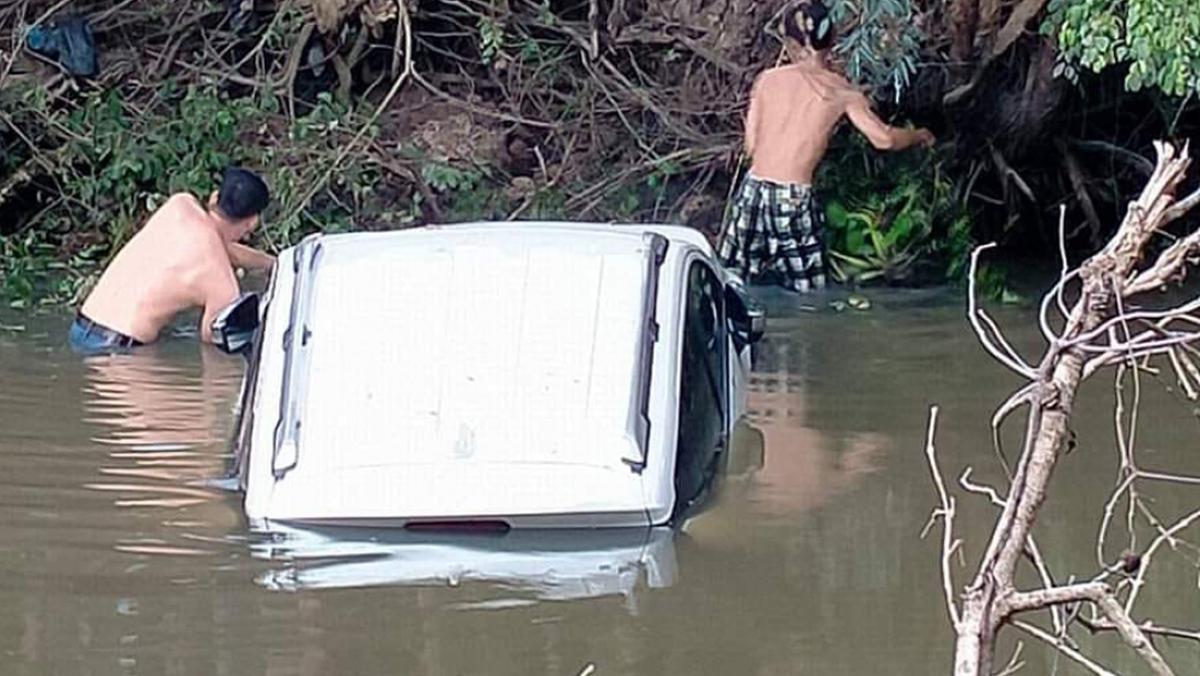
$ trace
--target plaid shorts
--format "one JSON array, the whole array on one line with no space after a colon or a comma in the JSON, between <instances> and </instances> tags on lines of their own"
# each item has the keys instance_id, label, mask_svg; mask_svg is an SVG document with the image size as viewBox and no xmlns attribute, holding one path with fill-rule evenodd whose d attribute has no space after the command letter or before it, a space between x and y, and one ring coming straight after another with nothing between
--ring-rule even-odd
<instances>
[{"instance_id":1,"label":"plaid shorts","mask_svg":"<svg viewBox=\"0 0 1200 676\"><path fill-rule=\"evenodd\" d=\"M802 185L773 183L750 175L745 179L734 201L721 238L719 254L725 266L739 273L746 282L776 282L793 291L804 293L824 288L826 283L824 250L821 238L825 225L824 211L811 187Z\"/></svg>"}]
</instances>

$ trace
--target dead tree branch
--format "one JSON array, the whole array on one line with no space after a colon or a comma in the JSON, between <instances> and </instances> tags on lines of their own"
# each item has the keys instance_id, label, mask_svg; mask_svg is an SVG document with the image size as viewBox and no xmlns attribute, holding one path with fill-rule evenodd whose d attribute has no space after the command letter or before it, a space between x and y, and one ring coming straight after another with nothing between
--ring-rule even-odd
<instances>
[{"instance_id":1,"label":"dead tree branch","mask_svg":"<svg viewBox=\"0 0 1200 676\"><path fill-rule=\"evenodd\" d=\"M954 497L948 494L932 447L936 408L931 413L926 452L941 506L930 519L943 518L942 574L948 609L957 634L955 673L960 676L992 674L996 634L1006 624L1013 624L1099 675L1111 673L1079 652L1067 640L1072 625L1079 622L1079 611L1065 615L1055 609L1088 604L1101 618L1090 621L1092 626L1116 632L1157 676L1174 673L1148 637L1148 626L1133 620L1134 607L1153 554L1200 518L1199 510L1166 527L1146 516L1159 534L1139 556L1137 569L1123 605L1105 579L1122 566L1104 562L1104 543L1122 498L1129 501L1125 524L1133 546L1137 515L1152 514L1137 493L1136 482L1152 476L1138 469L1135 454L1140 363L1156 356L1166 356L1187 392L1200 392L1200 379L1191 387L1196 369L1186 351L1200 341L1200 298L1161 310L1135 307L1134 297L1178 281L1200 254L1200 230L1178 239L1147 265L1142 261L1153 237L1200 202L1200 192L1179 199L1175 197L1190 165L1188 150L1159 142L1157 164L1141 196L1130 205L1122 225L1104 248L1077 268L1069 269L1063 244L1061 278L1043 298L1037 319L1048 346L1035 367L1023 358L979 304L973 288L979 257L990 245L981 246L971 255L968 318L981 345L994 359L1030 381L999 407L992 420L995 440L1004 419L1024 404L1027 412L1024 441L1005 497L995 490L969 482L969 469L959 481L966 490L985 495L1002 509L974 579L957 601L951 595L949 556L960 547L952 532ZM1031 536L1057 464L1072 437L1070 423L1076 391L1082 381L1106 365L1119 365L1134 376L1134 396L1126 427L1124 401L1119 388L1116 427L1121 468L1116 487L1104 507L1096 554L1104 573L1089 581L1057 586ZM1014 619L1015 614L1050 609L1057 635ZM1041 589L1017 590L1015 582L1020 563L1031 560L1042 583ZM1170 636L1192 638L1188 630L1172 630Z\"/></svg>"}]
</instances>

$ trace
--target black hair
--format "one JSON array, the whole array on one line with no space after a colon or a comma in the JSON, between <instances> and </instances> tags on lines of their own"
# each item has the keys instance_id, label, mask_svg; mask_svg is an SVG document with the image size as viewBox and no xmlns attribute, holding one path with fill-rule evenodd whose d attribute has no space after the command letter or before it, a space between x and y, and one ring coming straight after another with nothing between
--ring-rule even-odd
<instances>
[{"instance_id":1,"label":"black hair","mask_svg":"<svg viewBox=\"0 0 1200 676\"><path fill-rule=\"evenodd\" d=\"M265 209L270 199L268 187L261 177L250 171L237 167L230 167L225 170L217 199L217 209L225 216L231 219L238 220L257 215Z\"/></svg>"},{"instance_id":2,"label":"black hair","mask_svg":"<svg viewBox=\"0 0 1200 676\"><path fill-rule=\"evenodd\" d=\"M833 19L827 6L820 0L804 0L788 10L784 17L784 30L786 35L801 44L822 52L832 46L835 38Z\"/></svg>"}]
</instances>

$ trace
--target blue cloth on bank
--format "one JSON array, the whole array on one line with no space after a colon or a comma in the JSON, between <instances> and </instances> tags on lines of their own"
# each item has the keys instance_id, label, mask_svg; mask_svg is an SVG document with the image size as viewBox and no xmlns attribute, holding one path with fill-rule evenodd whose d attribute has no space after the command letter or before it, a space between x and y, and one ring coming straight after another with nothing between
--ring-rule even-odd
<instances>
[{"instance_id":1,"label":"blue cloth on bank","mask_svg":"<svg viewBox=\"0 0 1200 676\"><path fill-rule=\"evenodd\" d=\"M72 74L85 77L93 77L99 73L99 63L92 28L88 19L84 17L70 17L42 26L36 26L27 31L26 44L30 50L57 61Z\"/></svg>"}]
</instances>

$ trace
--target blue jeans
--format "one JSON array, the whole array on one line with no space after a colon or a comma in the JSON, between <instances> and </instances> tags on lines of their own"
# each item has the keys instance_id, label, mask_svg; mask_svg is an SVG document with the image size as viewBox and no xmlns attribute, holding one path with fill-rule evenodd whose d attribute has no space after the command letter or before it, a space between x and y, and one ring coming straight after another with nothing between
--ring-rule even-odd
<instances>
[{"instance_id":1,"label":"blue jeans","mask_svg":"<svg viewBox=\"0 0 1200 676\"><path fill-rule=\"evenodd\" d=\"M91 320L80 313L76 317L69 330L69 344L73 351L82 354L98 354L129 351L129 349L143 345L140 341Z\"/></svg>"}]
</instances>

